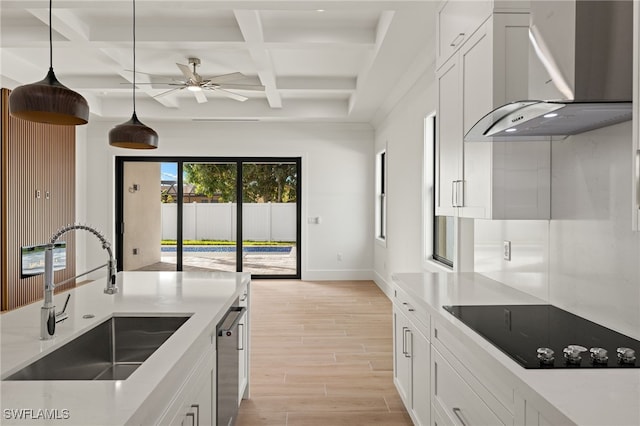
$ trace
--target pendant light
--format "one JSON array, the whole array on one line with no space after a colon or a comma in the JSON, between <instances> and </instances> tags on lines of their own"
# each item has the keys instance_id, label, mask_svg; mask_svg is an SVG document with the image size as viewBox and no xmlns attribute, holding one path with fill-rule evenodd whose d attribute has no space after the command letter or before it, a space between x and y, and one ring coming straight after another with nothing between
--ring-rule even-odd
<instances>
[{"instance_id":1,"label":"pendant light","mask_svg":"<svg viewBox=\"0 0 640 426\"><path fill-rule=\"evenodd\" d=\"M116 147L132 149L153 149L157 148L158 142L158 134L152 129L141 122L136 115L135 99L136 83L136 67L135 44L136 37L135 16L135 0L132 0L133 4L133 113L130 120L114 127L109 133L109 144Z\"/></svg>"},{"instance_id":2,"label":"pendant light","mask_svg":"<svg viewBox=\"0 0 640 426\"><path fill-rule=\"evenodd\" d=\"M15 88L11 93L9 99L9 111L12 116L29 121L62 125L80 125L88 123L89 109L87 101L78 93L68 88L58 81L53 71L52 24L52 0L49 0L49 39L50 67L47 75L43 80Z\"/></svg>"}]
</instances>

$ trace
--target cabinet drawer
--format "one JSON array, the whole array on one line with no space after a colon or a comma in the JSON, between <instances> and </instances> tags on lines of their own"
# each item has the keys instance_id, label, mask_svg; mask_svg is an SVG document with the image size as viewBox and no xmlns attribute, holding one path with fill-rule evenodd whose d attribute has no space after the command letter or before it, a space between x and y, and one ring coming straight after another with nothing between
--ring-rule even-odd
<instances>
[{"instance_id":1,"label":"cabinet drawer","mask_svg":"<svg viewBox=\"0 0 640 426\"><path fill-rule=\"evenodd\" d=\"M505 425L500 419L482 400L443 357L437 350L432 350L432 403L445 413L454 425Z\"/></svg>"},{"instance_id":2,"label":"cabinet drawer","mask_svg":"<svg viewBox=\"0 0 640 426\"><path fill-rule=\"evenodd\" d=\"M437 69L459 49L462 45L480 26L490 15L492 11L493 2L488 0L464 1L445 1L440 7L437 13L436 19L437 37Z\"/></svg>"},{"instance_id":3,"label":"cabinet drawer","mask_svg":"<svg viewBox=\"0 0 640 426\"><path fill-rule=\"evenodd\" d=\"M412 298L407 293L397 287L394 291L394 298L393 302L402 313L412 322L413 322L423 335L430 341L430 314L424 309L416 307L417 305Z\"/></svg>"},{"instance_id":4,"label":"cabinet drawer","mask_svg":"<svg viewBox=\"0 0 640 426\"><path fill-rule=\"evenodd\" d=\"M497 366L492 358L470 342L462 342L453 331L443 325L438 321L434 319L432 333L432 344L459 372L476 393L492 408L505 423L513 415L515 408L514 385L501 367Z\"/></svg>"}]
</instances>

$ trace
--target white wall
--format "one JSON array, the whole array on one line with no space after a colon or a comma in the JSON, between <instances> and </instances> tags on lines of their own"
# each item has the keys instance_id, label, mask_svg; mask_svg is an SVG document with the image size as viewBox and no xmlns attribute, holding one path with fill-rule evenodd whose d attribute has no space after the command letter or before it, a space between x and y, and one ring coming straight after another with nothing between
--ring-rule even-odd
<instances>
[{"instance_id":1,"label":"white wall","mask_svg":"<svg viewBox=\"0 0 640 426\"><path fill-rule=\"evenodd\" d=\"M122 257L123 261L123 269L129 271L152 265L161 261L161 247L159 243L161 238L162 219L161 210L162 204L159 195L161 168L159 163L151 162L130 162L124 164L123 181L125 189L124 193L123 208L125 228L125 234ZM139 186L137 190L132 189L134 184ZM135 248L137 254L132 254ZM140 213L144 208L144 214Z\"/></svg>"},{"instance_id":2,"label":"white wall","mask_svg":"<svg viewBox=\"0 0 640 426\"><path fill-rule=\"evenodd\" d=\"M116 155L187 156L281 156L302 157L302 206L303 210L302 275L303 279L372 279L373 248L373 198L372 187L374 167L373 130L369 125L316 123L310 124L278 123L239 123L193 122L186 123L144 122L159 133L159 150L138 152L109 147L107 136L114 123L91 121L88 127L86 158L87 192L83 200L79 194L78 204L86 205L86 220L104 231L111 241L114 236L114 159ZM104 256L100 249L88 244L86 265L101 264ZM308 216L321 218L321 224L307 224ZM337 253L342 253L342 261L337 261ZM138 113L144 121L143 110Z\"/></svg>"},{"instance_id":3,"label":"white wall","mask_svg":"<svg viewBox=\"0 0 640 426\"><path fill-rule=\"evenodd\" d=\"M375 153L387 148L387 231L386 246L376 243L374 249L374 280L386 293L390 289L392 273L407 272L414 272L422 269L423 254L422 205L422 169L424 149L424 128L425 118L435 110L436 102L434 64L432 63L422 76L400 101L385 119L376 126L375 145ZM431 226L427 225L426 238L430 241ZM430 167L426 172L433 173Z\"/></svg>"},{"instance_id":4,"label":"white wall","mask_svg":"<svg viewBox=\"0 0 640 426\"><path fill-rule=\"evenodd\" d=\"M631 121L597 130L552 143L552 219L548 221L475 221L475 270L498 280L536 295L555 305L636 338L640 338L640 233L632 231L632 195ZM502 261L501 246L502 240L512 240L512 262Z\"/></svg>"}]
</instances>

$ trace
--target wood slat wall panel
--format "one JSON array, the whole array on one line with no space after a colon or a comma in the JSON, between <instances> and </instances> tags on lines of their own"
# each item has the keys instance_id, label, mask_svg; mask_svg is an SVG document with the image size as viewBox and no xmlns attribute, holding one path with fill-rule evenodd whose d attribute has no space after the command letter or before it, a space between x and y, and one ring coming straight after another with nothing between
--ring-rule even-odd
<instances>
[{"instance_id":1,"label":"wood slat wall panel","mask_svg":"<svg viewBox=\"0 0 640 426\"><path fill-rule=\"evenodd\" d=\"M42 299L43 276L20 278L21 263L20 246L46 243L58 228L75 221L75 128L71 126L59 126L28 122L4 114L7 107L8 91L3 89L3 158L3 170L6 174L3 190L5 198L3 205L3 221L6 225L6 233L2 248L3 258L3 310L15 308ZM67 241L67 269L55 273L55 283L75 275L75 235L69 232L60 239ZM60 291L74 287L75 283L71 282L55 290ZM40 190L40 197L35 196Z\"/></svg>"}]
</instances>

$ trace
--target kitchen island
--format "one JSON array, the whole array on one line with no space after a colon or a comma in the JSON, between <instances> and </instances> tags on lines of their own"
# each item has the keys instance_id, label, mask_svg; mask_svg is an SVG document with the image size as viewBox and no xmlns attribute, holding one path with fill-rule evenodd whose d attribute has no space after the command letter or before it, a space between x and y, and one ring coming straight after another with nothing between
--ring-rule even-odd
<instances>
[{"instance_id":1,"label":"kitchen island","mask_svg":"<svg viewBox=\"0 0 640 426\"><path fill-rule=\"evenodd\" d=\"M60 310L68 293L71 297L67 309L70 318L57 325L55 339L44 341L39 339L41 301L0 315L0 376L3 380L19 370L114 316L189 316L188 320L163 344L125 380L78 381L68 380L40 381L2 381L0 385L1 401L1 424L111 425L168 423L175 422L184 407L191 407L188 393L194 385L207 387L201 383L201 371L209 371L214 381L208 385L215 409L215 370L216 326L237 298L247 292L250 282L250 273L196 272L121 272L118 276L119 293L112 295L103 294L104 282L100 279L55 296L55 302Z\"/></svg>"},{"instance_id":2,"label":"kitchen island","mask_svg":"<svg viewBox=\"0 0 640 426\"><path fill-rule=\"evenodd\" d=\"M640 368L586 368L526 369L442 307L453 305L543 305L547 302L475 273L405 273L394 275L393 303L396 328L394 335L395 347L394 381L413 419L426 419L415 423L456 424L461 417L466 424L506 424L531 426L564 425L635 425L640 425ZM405 360L414 360L413 370L404 367ZM581 341L566 341L567 344L589 344ZM511 330L510 316L504 326ZM588 354L582 363L590 363ZM425 369L415 368L423 365L431 365ZM554 355L562 359L563 353Z\"/></svg>"}]
</instances>

